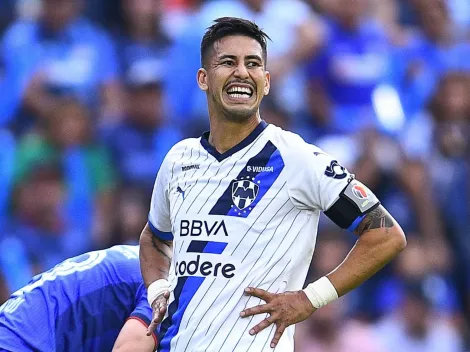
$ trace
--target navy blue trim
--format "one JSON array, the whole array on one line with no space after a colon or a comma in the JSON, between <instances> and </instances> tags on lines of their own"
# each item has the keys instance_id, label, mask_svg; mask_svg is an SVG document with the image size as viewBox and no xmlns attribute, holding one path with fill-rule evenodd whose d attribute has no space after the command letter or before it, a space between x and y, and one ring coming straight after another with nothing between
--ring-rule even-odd
<instances>
[{"instance_id":1,"label":"navy blue trim","mask_svg":"<svg viewBox=\"0 0 470 352\"><path fill-rule=\"evenodd\" d=\"M148 219L148 223L151 230L154 236L162 240L169 241L174 239L174 237L172 233L170 232L164 232L159 230L151 223L150 219Z\"/></svg>"},{"instance_id":2,"label":"navy blue trim","mask_svg":"<svg viewBox=\"0 0 470 352\"><path fill-rule=\"evenodd\" d=\"M135 318L139 319L146 324L147 324L147 328L150 324L150 320L144 315L140 313L132 313L127 319ZM157 333L157 329L156 328L154 332L155 334Z\"/></svg>"},{"instance_id":3,"label":"navy blue trim","mask_svg":"<svg viewBox=\"0 0 470 352\"><path fill-rule=\"evenodd\" d=\"M204 249L209 242L210 241L204 241L195 240L191 241L188 247L187 252L196 253L203 253Z\"/></svg>"},{"instance_id":4,"label":"navy blue trim","mask_svg":"<svg viewBox=\"0 0 470 352\"><path fill-rule=\"evenodd\" d=\"M352 232L357 228L360 223L364 218L367 214L363 214L363 215L357 217L353 222L347 229L347 231Z\"/></svg>"},{"instance_id":5,"label":"navy blue trim","mask_svg":"<svg viewBox=\"0 0 470 352\"><path fill-rule=\"evenodd\" d=\"M248 166L261 168L266 166L277 149L275 145L270 141L268 141L261 151L256 155L249 159L235 179L231 182L229 184L225 191L217 201L209 212L210 215L227 215L233 207L232 190L232 186L234 181L246 179L249 180L253 180L261 174L261 171L248 171ZM278 166L282 171L283 164ZM281 170L275 170L277 172Z\"/></svg>"},{"instance_id":6,"label":"navy blue trim","mask_svg":"<svg viewBox=\"0 0 470 352\"><path fill-rule=\"evenodd\" d=\"M222 254L228 243L224 242L205 241L193 240L192 240L187 250L188 253L205 253L218 254Z\"/></svg>"},{"instance_id":7,"label":"navy blue trim","mask_svg":"<svg viewBox=\"0 0 470 352\"><path fill-rule=\"evenodd\" d=\"M222 154L217 151L214 146L213 146L208 142L210 131L203 132L200 142L206 151L213 156L216 160L220 162L225 159L229 157L235 153L241 150L253 142L264 130L268 125L264 120L261 120L257 127L241 142Z\"/></svg>"},{"instance_id":8,"label":"navy blue trim","mask_svg":"<svg viewBox=\"0 0 470 352\"><path fill-rule=\"evenodd\" d=\"M158 351L161 351L163 348L162 343L168 330L173 324L173 318L180 304L180 299L181 293L185 284L189 277L178 277L177 284L173 292L174 296L174 300L168 307L168 314L167 318L162 321L158 334L158 340L160 343L158 347Z\"/></svg>"}]
</instances>

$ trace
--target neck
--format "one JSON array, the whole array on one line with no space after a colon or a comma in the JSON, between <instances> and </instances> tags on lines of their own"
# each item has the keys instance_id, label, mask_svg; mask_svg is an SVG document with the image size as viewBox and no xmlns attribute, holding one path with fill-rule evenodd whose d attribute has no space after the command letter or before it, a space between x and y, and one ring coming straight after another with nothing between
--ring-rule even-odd
<instances>
[{"instance_id":1,"label":"neck","mask_svg":"<svg viewBox=\"0 0 470 352\"><path fill-rule=\"evenodd\" d=\"M258 112L246 121L240 122L234 122L226 119L214 118L210 118L210 128L209 143L214 146L217 151L222 154L235 146L244 140L258 125L262 121Z\"/></svg>"}]
</instances>

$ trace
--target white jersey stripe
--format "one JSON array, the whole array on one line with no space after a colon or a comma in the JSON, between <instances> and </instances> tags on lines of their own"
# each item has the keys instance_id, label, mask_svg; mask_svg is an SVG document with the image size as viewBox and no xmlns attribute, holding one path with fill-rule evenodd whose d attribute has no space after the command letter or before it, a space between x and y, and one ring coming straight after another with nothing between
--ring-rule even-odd
<instances>
[{"instance_id":1,"label":"white jersey stripe","mask_svg":"<svg viewBox=\"0 0 470 352\"><path fill-rule=\"evenodd\" d=\"M176 163L182 159L186 151L188 146L186 146L180 158L174 161L172 168L170 183L172 182L174 175L174 170Z\"/></svg>"},{"instance_id":2,"label":"white jersey stripe","mask_svg":"<svg viewBox=\"0 0 470 352\"><path fill-rule=\"evenodd\" d=\"M266 224L262 231L261 231L256 239L248 250L245 255L241 261L243 263L247 257L248 255L255 246L267 228L269 223L266 223ZM282 209L284 206L285 205L289 203L289 199L287 199L279 209L273 215L270 219L271 222ZM277 227L283 223L280 221ZM293 208L295 207L291 207L291 211ZM263 250L264 252L264 247Z\"/></svg>"},{"instance_id":3,"label":"white jersey stripe","mask_svg":"<svg viewBox=\"0 0 470 352\"><path fill-rule=\"evenodd\" d=\"M201 178L205 175L207 171L209 171L212 165L216 160L213 160L207 167L202 175L196 179L195 184L189 189L188 193L185 198L181 202L177 212L176 213L173 218L173 223L174 221L178 215L182 207L182 206L188 197L189 195L198 183Z\"/></svg>"},{"instance_id":4,"label":"white jersey stripe","mask_svg":"<svg viewBox=\"0 0 470 352\"><path fill-rule=\"evenodd\" d=\"M186 163L190 163L197 162L199 159L201 155L201 151L199 147L198 150L198 156L193 162L192 158L193 148L191 148L191 152L190 156L186 162ZM186 173L181 173L181 175L178 179L177 185L178 184L179 185L181 180L181 183L183 179L186 179L184 184L182 188L184 191L186 188L186 186L187 180L190 178L186 177ZM173 206L172 206L170 214L172 214L173 213L178 202L174 202ZM199 169L194 169L193 173L192 173L191 177L195 175L193 174ZM184 165L183 162L182 165Z\"/></svg>"},{"instance_id":5,"label":"white jersey stripe","mask_svg":"<svg viewBox=\"0 0 470 352\"><path fill-rule=\"evenodd\" d=\"M291 260L289 260L287 264L286 264L284 268L278 276L266 290L267 291L269 292L269 290L277 281L278 278L282 276L287 268L291 262ZM230 334L234 328L237 324L236 324L240 319L244 319L245 318L240 318L232 327L229 332L226 336L227 336L222 345L221 346L221 350L224 350L222 349L225 343L228 339L227 339ZM217 336L219 331L223 325L225 329L224 320L224 323L223 323L219 325L219 329L215 332L214 336ZM253 316L251 316L249 321L247 324L248 328L253 318ZM262 299L257 299L259 300L257 304L256 305L262 304L261 303ZM211 343L215 340L213 339L209 345L208 347L210 347ZM277 293L279 292L279 288L276 292ZM238 314L241 312L237 312ZM255 338L252 339L255 340ZM248 299L247 302L248 304Z\"/></svg>"},{"instance_id":6,"label":"white jersey stripe","mask_svg":"<svg viewBox=\"0 0 470 352\"><path fill-rule=\"evenodd\" d=\"M276 195L273 196L271 200L262 211L255 220L245 233L242 238L238 243L231 253L233 255L234 253L239 247L243 240L250 231L252 227L256 224L258 220L268 208L271 203L275 200L277 195L283 190L287 183L287 180L280 188L277 192Z\"/></svg>"}]
</instances>

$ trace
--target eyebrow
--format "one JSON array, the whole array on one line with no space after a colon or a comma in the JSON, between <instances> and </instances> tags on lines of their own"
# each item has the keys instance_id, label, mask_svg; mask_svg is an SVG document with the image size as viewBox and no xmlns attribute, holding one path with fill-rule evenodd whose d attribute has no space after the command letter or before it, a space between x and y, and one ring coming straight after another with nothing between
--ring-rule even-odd
<instances>
[{"instance_id":1,"label":"eyebrow","mask_svg":"<svg viewBox=\"0 0 470 352\"><path fill-rule=\"evenodd\" d=\"M225 59L229 59L236 60L237 58L238 57L234 55L230 55L226 54L221 56L217 59L220 61ZM252 60L254 59L262 62L262 58L260 56L256 55L247 55L245 58L245 60Z\"/></svg>"}]
</instances>

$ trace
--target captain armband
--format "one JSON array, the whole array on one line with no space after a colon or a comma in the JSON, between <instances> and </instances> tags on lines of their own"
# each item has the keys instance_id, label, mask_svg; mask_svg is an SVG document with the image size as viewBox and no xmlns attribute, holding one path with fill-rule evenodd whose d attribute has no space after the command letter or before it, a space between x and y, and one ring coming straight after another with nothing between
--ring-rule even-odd
<instances>
[{"instance_id":1,"label":"captain armband","mask_svg":"<svg viewBox=\"0 0 470 352\"><path fill-rule=\"evenodd\" d=\"M380 205L380 202L376 196L364 185L359 181L353 179L348 184L341 192L338 199L336 201L328 210L324 212L331 220L341 228L350 231L354 231L365 216L368 213Z\"/></svg>"}]
</instances>

